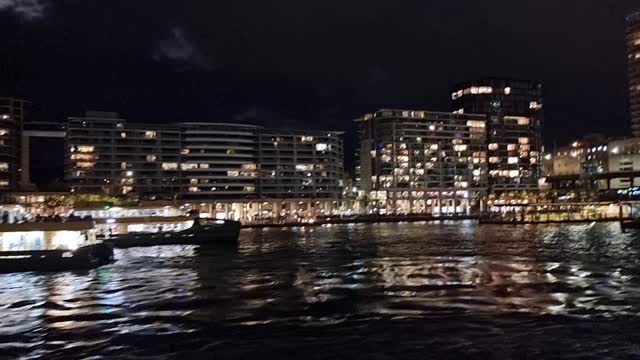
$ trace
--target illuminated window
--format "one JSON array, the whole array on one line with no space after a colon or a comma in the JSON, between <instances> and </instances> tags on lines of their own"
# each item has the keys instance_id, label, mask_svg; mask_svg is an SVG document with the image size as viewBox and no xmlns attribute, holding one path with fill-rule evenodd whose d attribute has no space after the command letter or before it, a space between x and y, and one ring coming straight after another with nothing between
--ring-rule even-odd
<instances>
[{"instance_id":1,"label":"illuminated window","mask_svg":"<svg viewBox=\"0 0 640 360\"><path fill-rule=\"evenodd\" d=\"M486 123L484 121L471 120L467 121L467 127L478 128L484 128L486 127Z\"/></svg>"},{"instance_id":2,"label":"illuminated window","mask_svg":"<svg viewBox=\"0 0 640 360\"><path fill-rule=\"evenodd\" d=\"M132 172L134 171L126 171L125 174L125 176L130 177L132 177L134 173Z\"/></svg>"},{"instance_id":3,"label":"illuminated window","mask_svg":"<svg viewBox=\"0 0 640 360\"><path fill-rule=\"evenodd\" d=\"M146 157L146 161L148 162L152 162L156 161L157 157L156 155L147 155Z\"/></svg>"},{"instance_id":4,"label":"illuminated window","mask_svg":"<svg viewBox=\"0 0 640 360\"><path fill-rule=\"evenodd\" d=\"M536 164L537 162L537 158L533 157L531 158L530 159L530 163L532 164Z\"/></svg>"},{"instance_id":5,"label":"illuminated window","mask_svg":"<svg viewBox=\"0 0 640 360\"><path fill-rule=\"evenodd\" d=\"M95 147L90 145L79 145L75 148L78 152L89 153L94 151L95 149Z\"/></svg>"},{"instance_id":6,"label":"illuminated window","mask_svg":"<svg viewBox=\"0 0 640 360\"><path fill-rule=\"evenodd\" d=\"M121 132L120 134L121 138L126 138L127 136L128 135L124 132Z\"/></svg>"},{"instance_id":7,"label":"illuminated window","mask_svg":"<svg viewBox=\"0 0 640 360\"><path fill-rule=\"evenodd\" d=\"M121 162L120 166L121 168L122 169L126 169L127 167L127 162Z\"/></svg>"},{"instance_id":8,"label":"illuminated window","mask_svg":"<svg viewBox=\"0 0 640 360\"><path fill-rule=\"evenodd\" d=\"M488 149L493 151L498 150L499 146L497 143L492 143L488 145Z\"/></svg>"},{"instance_id":9,"label":"illuminated window","mask_svg":"<svg viewBox=\"0 0 640 360\"><path fill-rule=\"evenodd\" d=\"M165 170L176 170L178 167L178 163L172 162L166 162L162 163L162 169Z\"/></svg>"},{"instance_id":10,"label":"illuminated window","mask_svg":"<svg viewBox=\"0 0 640 360\"><path fill-rule=\"evenodd\" d=\"M197 185L198 183L198 179L193 178L191 179L190 180L190 184L193 185Z\"/></svg>"},{"instance_id":11,"label":"illuminated window","mask_svg":"<svg viewBox=\"0 0 640 360\"><path fill-rule=\"evenodd\" d=\"M529 144L529 138L524 137L520 137L522 138L519 138L519 144L526 145L524 144Z\"/></svg>"},{"instance_id":12,"label":"illuminated window","mask_svg":"<svg viewBox=\"0 0 640 360\"><path fill-rule=\"evenodd\" d=\"M313 165L311 164L297 164L295 167L297 171L312 171L313 169Z\"/></svg>"},{"instance_id":13,"label":"illuminated window","mask_svg":"<svg viewBox=\"0 0 640 360\"><path fill-rule=\"evenodd\" d=\"M250 163L246 164L242 164L241 167L244 170L256 170L257 168L256 164Z\"/></svg>"},{"instance_id":14,"label":"illuminated window","mask_svg":"<svg viewBox=\"0 0 640 360\"><path fill-rule=\"evenodd\" d=\"M0 163L0 172L7 172L9 168L8 163L2 162L4 163Z\"/></svg>"},{"instance_id":15,"label":"illuminated window","mask_svg":"<svg viewBox=\"0 0 640 360\"><path fill-rule=\"evenodd\" d=\"M150 139L154 139L158 136L157 135L156 131L145 131L144 136L146 138Z\"/></svg>"},{"instance_id":16,"label":"illuminated window","mask_svg":"<svg viewBox=\"0 0 640 360\"><path fill-rule=\"evenodd\" d=\"M190 153L190 150L188 149L181 149L180 152L181 155L186 155Z\"/></svg>"},{"instance_id":17,"label":"illuminated window","mask_svg":"<svg viewBox=\"0 0 640 360\"><path fill-rule=\"evenodd\" d=\"M225 152L229 155L235 155L236 153L237 152L233 149L229 149Z\"/></svg>"},{"instance_id":18,"label":"illuminated window","mask_svg":"<svg viewBox=\"0 0 640 360\"><path fill-rule=\"evenodd\" d=\"M519 162L519 158L517 157L509 157L508 160L508 164L517 164Z\"/></svg>"},{"instance_id":19,"label":"illuminated window","mask_svg":"<svg viewBox=\"0 0 640 360\"><path fill-rule=\"evenodd\" d=\"M328 147L328 145L324 143L319 143L314 147L316 147L316 151L326 151Z\"/></svg>"},{"instance_id":20,"label":"illuminated window","mask_svg":"<svg viewBox=\"0 0 640 360\"><path fill-rule=\"evenodd\" d=\"M507 150L510 151L515 151L517 148L516 144L508 144L507 146Z\"/></svg>"},{"instance_id":21,"label":"illuminated window","mask_svg":"<svg viewBox=\"0 0 640 360\"><path fill-rule=\"evenodd\" d=\"M500 158L498 157L490 157L489 160L490 163L498 163L500 160Z\"/></svg>"},{"instance_id":22,"label":"illuminated window","mask_svg":"<svg viewBox=\"0 0 640 360\"><path fill-rule=\"evenodd\" d=\"M9 184L8 180L0 180L0 187L8 187L9 185Z\"/></svg>"},{"instance_id":23,"label":"illuminated window","mask_svg":"<svg viewBox=\"0 0 640 360\"><path fill-rule=\"evenodd\" d=\"M302 142L313 142L314 140L315 139L311 136L302 136L301 139Z\"/></svg>"},{"instance_id":24,"label":"illuminated window","mask_svg":"<svg viewBox=\"0 0 640 360\"><path fill-rule=\"evenodd\" d=\"M95 166L95 162L87 162L81 161L76 163L76 166L80 168L93 168Z\"/></svg>"},{"instance_id":25,"label":"illuminated window","mask_svg":"<svg viewBox=\"0 0 640 360\"><path fill-rule=\"evenodd\" d=\"M182 170L187 170L196 169L198 165L195 163L182 163L180 166Z\"/></svg>"},{"instance_id":26,"label":"illuminated window","mask_svg":"<svg viewBox=\"0 0 640 360\"><path fill-rule=\"evenodd\" d=\"M255 191L255 187L253 186L245 186L244 188L244 192L253 192Z\"/></svg>"},{"instance_id":27,"label":"illuminated window","mask_svg":"<svg viewBox=\"0 0 640 360\"><path fill-rule=\"evenodd\" d=\"M8 129L0 129L0 136L6 135L10 132L9 131Z\"/></svg>"},{"instance_id":28,"label":"illuminated window","mask_svg":"<svg viewBox=\"0 0 640 360\"><path fill-rule=\"evenodd\" d=\"M95 155L83 153L78 153L76 154L72 154L71 157L72 160L93 160Z\"/></svg>"},{"instance_id":29,"label":"illuminated window","mask_svg":"<svg viewBox=\"0 0 640 360\"><path fill-rule=\"evenodd\" d=\"M190 192L198 192L199 190L199 188L197 187L189 187L188 190Z\"/></svg>"},{"instance_id":30,"label":"illuminated window","mask_svg":"<svg viewBox=\"0 0 640 360\"><path fill-rule=\"evenodd\" d=\"M511 89L512 91L511 87L505 87L504 90L504 94L506 95L510 95L511 93Z\"/></svg>"},{"instance_id":31,"label":"illuminated window","mask_svg":"<svg viewBox=\"0 0 640 360\"><path fill-rule=\"evenodd\" d=\"M466 151L467 149L467 145L454 145L454 151L459 152ZM408 162L408 157L407 160Z\"/></svg>"},{"instance_id":32,"label":"illuminated window","mask_svg":"<svg viewBox=\"0 0 640 360\"><path fill-rule=\"evenodd\" d=\"M199 168L203 169L207 169L211 166L207 163L200 163L199 166Z\"/></svg>"},{"instance_id":33,"label":"illuminated window","mask_svg":"<svg viewBox=\"0 0 640 360\"><path fill-rule=\"evenodd\" d=\"M511 170L508 172L508 176L512 178L515 178L520 176L520 171L518 170Z\"/></svg>"},{"instance_id":34,"label":"illuminated window","mask_svg":"<svg viewBox=\"0 0 640 360\"><path fill-rule=\"evenodd\" d=\"M231 170L227 171L227 176L232 177L238 177L239 175L239 171L234 170Z\"/></svg>"}]
</instances>

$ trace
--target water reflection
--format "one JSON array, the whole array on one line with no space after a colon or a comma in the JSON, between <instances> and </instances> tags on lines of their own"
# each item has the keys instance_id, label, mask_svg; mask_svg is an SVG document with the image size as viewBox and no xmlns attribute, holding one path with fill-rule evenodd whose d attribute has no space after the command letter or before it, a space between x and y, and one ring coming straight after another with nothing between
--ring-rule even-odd
<instances>
[{"instance_id":1,"label":"water reflection","mask_svg":"<svg viewBox=\"0 0 640 360\"><path fill-rule=\"evenodd\" d=\"M330 341L362 331L381 341L375 324L414 326L414 319L428 319L436 329L446 323L457 324L460 336L471 336L483 328L483 336L492 336L515 323L533 324L549 316L566 325L582 326L582 321L599 321L599 327L640 314L640 287L638 259L640 239L637 233L621 234L616 224L533 226L506 226L478 225L470 222L345 225L308 228L243 230L239 248L162 247L117 251L118 263L94 271L79 273L0 275L0 353L33 357L62 356L162 355L193 351L199 354L221 349L230 350L232 339L248 344L266 335L274 348L278 336L300 337L303 327L331 329ZM531 324L531 334L522 334L523 339L542 335ZM412 329L425 336L432 328ZM559 331L552 322L548 331ZM242 356L253 352L248 346Z\"/></svg>"}]
</instances>

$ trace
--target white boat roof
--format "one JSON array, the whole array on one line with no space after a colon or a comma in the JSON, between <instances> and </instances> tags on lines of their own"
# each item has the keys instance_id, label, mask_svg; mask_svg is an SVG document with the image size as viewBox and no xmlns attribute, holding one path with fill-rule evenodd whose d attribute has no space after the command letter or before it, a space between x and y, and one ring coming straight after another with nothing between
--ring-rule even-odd
<instances>
[{"instance_id":1,"label":"white boat roof","mask_svg":"<svg viewBox=\"0 0 640 360\"><path fill-rule=\"evenodd\" d=\"M71 221L69 222L43 222L8 224L0 224L0 233L13 232L45 231L84 231L94 229L95 224L94 221Z\"/></svg>"}]
</instances>

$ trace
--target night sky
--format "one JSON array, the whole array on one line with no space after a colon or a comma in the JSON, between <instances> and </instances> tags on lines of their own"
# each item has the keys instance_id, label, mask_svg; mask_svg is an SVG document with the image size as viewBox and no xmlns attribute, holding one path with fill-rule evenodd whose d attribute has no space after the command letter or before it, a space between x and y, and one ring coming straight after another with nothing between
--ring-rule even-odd
<instances>
[{"instance_id":1,"label":"night sky","mask_svg":"<svg viewBox=\"0 0 640 360\"><path fill-rule=\"evenodd\" d=\"M270 126L352 130L352 119L382 107L450 110L450 90L457 81L488 76L536 79L545 82L545 140L548 146L591 132L601 132L614 137L628 132L624 41L625 15L640 4L638 0L405 1L359 0L232 1L0 0L0 94L23 96L33 100L36 120L61 121L68 115L81 115L85 109L116 111L134 122L245 122Z\"/></svg>"}]
</instances>

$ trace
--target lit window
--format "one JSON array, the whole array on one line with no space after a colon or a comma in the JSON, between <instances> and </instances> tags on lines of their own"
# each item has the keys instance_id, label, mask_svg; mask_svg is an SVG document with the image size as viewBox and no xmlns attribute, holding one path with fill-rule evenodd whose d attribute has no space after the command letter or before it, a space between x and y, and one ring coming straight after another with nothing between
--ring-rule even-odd
<instances>
[{"instance_id":1,"label":"lit window","mask_svg":"<svg viewBox=\"0 0 640 360\"><path fill-rule=\"evenodd\" d=\"M126 138L127 136L128 135L124 132L121 132L120 134L121 138Z\"/></svg>"},{"instance_id":2,"label":"lit window","mask_svg":"<svg viewBox=\"0 0 640 360\"><path fill-rule=\"evenodd\" d=\"M229 149L226 151L227 155L235 155L236 153L237 152L233 149Z\"/></svg>"},{"instance_id":3,"label":"lit window","mask_svg":"<svg viewBox=\"0 0 640 360\"><path fill-rule=\"evenodd\" d=\"M537 158L533 157L531 158L530 159L530 163L532 164L536 164L537 162Z\"/></svg>"},{"instance_id":4,"label":"lit window","mask_svg":"<svg viewBox=\"0 0 640 360\"><path fill-rule=\"evenodd\" d=\"M148 155L147 154L146 159L148 162L152 162L156 161L157 157L156 155Z\"/></svg>"},{"instance_id":5,"label":"lit window","mask_svg":"<svg viewBox=\"0 0 640 360\"><path fill-rule=\"evenodd\" d=\"M310 142L314 141L314 138L311 136L302 136L301 139L302 142Z\"/></svg>"},{"instance_id":6,"label":"lit window","mask_svg":"<svg viewBox=\"0 0 640 360\"><path fill-rule=\"evenodd\" d=\"M0 136L1 136L5 135L9 133L9 130L7 129L0 129Z\"/></svg>"},{"instance_id":7,"label":"lit window","mask_svg":"<svg viewBox=\"0 0 640 360\"><path fill-rule=\"evenodd\" d=\"M120 166L123 170L127 168L127 162L121 162Z\"/></svg>"},{"instance_id":8,"label":"lit window","mask_svg":"<svg viewBox=\"0 0 640 360\"><path fill-rule=\"evenodd\" d=\"M509 157L508 160L508 164L517 164L519 162L519 158L517 157Z\"/></svg>"},{"instance_id":9,"label":"lit window","mask_svg":"<svg viewBox=\"0 0 640 360\"><path fill-rule=\"evenodd\" d=\"M518 170L511 170L508 172L508 176L512 178L515 178L519 176L520 175L520 171Z\"/></svg>"},{"instance_id":10,"label":"lit window","mask_svg":"<svg viewBox=\"0 0 640 360\"><path fill-rule=\"evenodd\" d=\"M295 166L295 167L297 171L312 171L313 169L313 165L311 164L299 164Z\"/></svg>"},{"instance_id":11,"label":"lit window","mask_svg":"<svg viewBox=\"0 0 640 360\"><path fill-rule=\"evenodd\" d=\"M188 149L181 149L180 152L181 155L186 155L190 153L190 150Z\"/></svg>"},{"instance_id":12,"label":"lit window","mask_svg":"<svg viewBox=\"0 0 640 360\"><path fill-rule=\"evenodd\" d=\"M227 176L232 177L238 177L239 175L239 171L234 170L231 170L227 171Z\"/></svg>"},{"instance_id":13,"label":"lit window","mask_svg":"<svg viewBox=\"0 0 640 360\"><path fill-rule=\"evenodd\" d=\"M199 166L199 168L203 169L207 169L211 166L207 163L200 163Z\"/></svg>"},{"instance_id":14,"label":"lit window","mask_svg":"<svg viewBox=\"0 0 640 360\"><path fill-rule=\"evenodd\" d=\"M188 190L190 192L198 192L199 190L199 188L197 187L189 187Z\"/></svg>"},{"instance_id":15,"label":"lit window","mask_svg":"<svg viewBox=\"0 0 640 360\"><path fill-rule=\"evenodd\" d=\"M314 147L316 147L316 151L326 151L328 147L328 145L324 143L319 143Z\"/></svg>"},{"instance_id":16,"label":"lit window","mask_svg":"<svg viewBox=\"0 0 640 360\"><path fill-rule=\"evenodd\" d=\"M486 123L484 121L471 120L467 121L467 127L478 128L484 128L486 127Z\"/></svg>"},{"instance_id":17,"label":"lit window","mask_svg":"<svg viewBox=\"0 0 640 360\"><path fill-rule=\"evenodd\" d=\"M125 175L128 177L132 177L133 175L133 171L126 171Z\"/></svg>"},{"instance_id":18,"label":"lit window","mask_svg":"<svg viewBox=\"0 0 640 360\"><path fill-rule=\"evenodd\" d=\"M89 153L94 151L95 149L95 147L94 146L86 145L80 145L76 147L76 149L78 152Z\"/></svg>"},{"instance_id":19,"label":"lit window","mask_svg":"<svg viewBox=\"0 0 640 360\"><path fill-rule=\"evenodd\" d=\"M490 163L498 163L500 160L500 158L498 157L490 157L489 160Z\"/></svg>"},{"instance_id":20,"label":"lit window","mask_svg":"<svg viewBox=\"0 0 640 360\"><path fill-rule=\"evenodd\" d=\"M196 169L198 165L199 164L193 163L182 163L180 166L182 170L187 170Z\"/></svg>"},{"instance_id":21,"label":"lit window","mask_svg":"<svg viewBox=\"0 0 640 360\"><path fill-rule=\"evenodd\" d=\"M499 146L497 143L492 143L488 145L488 149L493 151L498 150Z\"/></svg>"},{"instance_id":22,"label":"lit window","mask_svg":"<svg viewBox=\"0 0 640 360\"><path fill-rule=\"evenodd\" d=\"M95 162L87 162L81 161L76 163L76 166L80 168L93 168L95 166Z\"/></svg>"},{"instance_id":23,"label":"lit window","mask_svg":"<svg viewBox=\"0 0 640 360\"><path fill-rule=\"evenodd\" d=\"M466 151L467 149L467 145L454 145L454 151L459 152ZM407 160L408 162L408 157Z\"/></svg>"},{"instance_id":24,"label":"lit window","mask_svg":"<svg viewBox=\"0 0 640 360\"><path fill-rule=\"evenodd\" d=\"M523 145L528 144L529 144L529 138L524 137L520 137L522 138L519 138L519 144Z\"/></svg>"},{"instance_id":25,"label":"lit window","mask_svg":"<svg viewBox=\"0 0 640 360\"><path fill-rule=\"evenodd\" d=\"M9 185L9 184L8 180L0 180L0 187L8 187Z\"/></svg>"},{"instance_id":26,"label":"lit window","mask_svg":"<svg viewBox=\"0 0 640 360\"><path fill-rule=\"evenodd\" d=\"M144 136L146 138L150 139L154 139L158 136L157 135L156 131L145 131Z\"/></svg>"},{"instance_id":27,"label":"lit window","mask_svg":"<svg viewBox=\"0 0 640 360\"><path fill-rule=\"evenodd\" d=\"M162 169L165 170L176 170L178 167L178 163L172 162L166 162L162 163Z\"/></svg>"},{"instance_id":28,"label":"lit window","mask_svg":"<svg viewBox=\"0 0 640 360\"><path fill-rule=\"evenodd\" d=\"M507 146L507 150L510 151L515 151L517 147L516 144L508 144Z\"/></svg>"},{"instance_id":29,"label":"lit window","mask_svg":"<svg viewBox=\"0 0 640 360\"><path fill-rule=\"evenodd\" d=\"M255 187L253 186L245 186L244 188L244 192L253 192L255 191Z\"/></svg>"},{"instance_id":30,"label":"lit window","mask_svg":"<svg viewBox=\"0 0 640 360\"><path fill-rule=\"evenodd\" d=\"M198 183L198 179L193 178L191 179L190 180L190 184L193 185L197 185Z\"/></svg>"},{"instance_id":31,"label":"lit window","mask_svg":"<svg viewBox=\"0 0 640 360\"><path fill-rule=\"evenodd\" d=\"M504 90L504 94L506 95L510 95L511 93L511 87L505 87Z\"/></svg>"},{"instance_id":32,"label":"lit window","mask_svg":"<svg viewBox=\"0 0 640 360\"><path fill-rule=\"evenodd\" d=\"M94 159L94 155L90 154L79 153L75 154L72 154L71 157L72 160L92 160Z\"/></svg>"},{"instance_id":33,"label":"lit window","mask_svg":"<svg viewBox=\"0 0 640 360\"><path fill-rule=\"evenodd\" d=\"M6 163L2 162L4 163L0 163L0 172L7 172L9 168L8 163Z\"/></svg>"}]
</instances>

